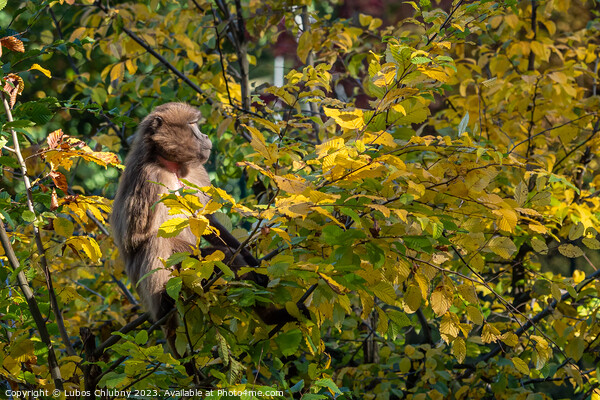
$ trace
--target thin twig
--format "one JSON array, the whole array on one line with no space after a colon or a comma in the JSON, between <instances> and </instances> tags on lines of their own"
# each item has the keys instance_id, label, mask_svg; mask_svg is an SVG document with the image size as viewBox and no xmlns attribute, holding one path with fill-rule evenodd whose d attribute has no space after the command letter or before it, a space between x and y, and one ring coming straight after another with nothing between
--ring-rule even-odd
<instances>
[{"instance_id":1,"label":"thin twig","mask_svg":"<svg viewBox=\"0 0 600 400\"><path fill-rule=\"evenodd\" d=\"M15 254L7 233L4 227L4 223L0 219L0 243L1 243L9 263L14 271L19 271L17 274L17 280L20 288L24 295L33 319L36 325L42 341L48 350L48 364L51 376L57 389L63 390L63 383L58 363L56 357L53 344L50 338L46 325L46 321L40 311L34 295L28 283L24 273L20 268L19 262Z\"/></svg>"},{"instance_id":2,"label":"thin twig","mask_svg":"<svg viewBox=\"0 0 600 400\"><path fill-rule=\"evenodd\" d=\"M554 172L555 171L557 166L559 165L564 161L574 152L586 144L593 139L600 129L600 119L598 119L595 124L593 130L591 134L588 138L578 145L566 153L564 157L563 157L553 165L552 172Z\"/></svg>"},{"instance_id":3,"label":"thin twig","mask_svg":"<svg viewBox=\"0 0 600 400\"><path fill-rule=\"evenodd\" d=\"M430 38L428 38L426 45L429 45L438 35L446 26L450 21L453 15L458 9L462 4L464 0L460 0L457 4L451 11L446 18L436 33Z\"/></svg>"},{"instance_id":4,"label":"thin twig","mask_svg":"<svg viewBox=\"0 0 600 400\"><path fill-rule=\"evenodd\" d=\"M570 124L583 118L590 116L594 116L598 114L597 112L591 112L586 114L572 120L570 120L562 124L551 127L541 131L533 135L529 138L523 140L514 145L508 152L508 156L509 155L518 147L523 144L528 142L536 137L546 133L553 130L557 129Z\"/></svg>"},{"instance_id":5,"label":"thin twig","mask_svg":"<svg viewBox=\"0 0 600 400\"><path fill-rule=\"evenodd\" d=\"M204 101L210 105L214 104L212 100L198 85L193 82L173 65L151 47L142 39L126 27L122 27L122 31L124 32L132 39L142 47L155 58L189 86L199 94L205 97ZM100 1L97 1L93 4L108 15L110 14L109 9L103 5Z\"/></svg>"},{"instance_id":6,"label":"thin twig","mask_svg":"<svg viewBox=\"0 0 600 400\"><path fill-rule=\"evenodd\" d=\"M145 322L150 318L150 313L146 312L133 321L124 326L118 332L125 334L129 332L139 326ZM113 335L108 339L97 347L94 356L98 358L102 355L107 348L118 342L122 337L118 335Z\"/></svg>"},{"instance_id":7,"label":"thin twig","mask_svg":"<svg viewBox=\"0 0 600 400\"><path fill-rule=\"evenodd\" d=\"M305 4L302 8L302 27L304 32L310 32L310 21L307 10L307 6ZM319 133L319 128L318 124L314 121L311 122L315 135L315 139L317 145L321 144ZM308 52L306 64L310 66L314 67L315 62L314 53L312 49ZM308 102L312 114L315 115L319 113L319 109L316 103L311 101L312 102ZM311 91L314 88L310 87Z\"/></svg>"},{"instance_id":8,"label":"thin twig","mask_svg":"<svg viewBox=\"0 0 600 400\"><path fill-rule=\"evenodd\" d=\"M34 238L47 285L51 308L55 315L56 323L68 354L72 356L76 354L72 346L67 332L64 323L53 286L51 275L48 265L39 227L33 223ZM33 205L34 203L32 194L31 185L27 172L27 168L21 152L17 134L13 129L10 129L13 141L14 150L22 173L22 178L26 192L26 201L28 210L37 216ZM4 93L0 93L6 115L9 122L13 122L13 118L10 106Z\"/></svg>"},{"instance_id":9,"label":"thin twig","mask_svg":"<svg viewBox=\"0 0 600 400\"><path fill-rule=\"evenodd\" d=\"M125 296L130 303L134 305L138 305L139 303L138 302L133 295L127 288L123 282L118 279L112 274L111 273L111 277Z\"/></svg>"},{"instance_id":10,"label":"thin twig","mask_svg":"<svg viewBox=\"0 0 600 400\"><path fill-rule=\"evenodd\" d=\"M534 88L534 92L532 98L531 116L527 136L528 134L528 144L526 154L526 159L528 160L530 156L533 149L533 142L531 139L531 134L535 124L534 118L536 107L537 91L539 83L541 80L541 75L536 81Z\"/></svg>"},{"instance_id":11,"label":"thin twig","mask_svg":"<svg viewBox=\"0 0 600 400\"><path fill-rule=\"evenodd\" d=\"M64 40L64 37L58 20L57 20L55 15L51 6L48 6L47 8L57 30L58 35L61 40ZM66 55L70 65L74 72L78 75L80 74L79 70L69 52L67 51L66 50Z\"/></svg>"},{"instance_id":12,"label":"thin twig","mask_svg":"<svg viewBox=\"0 0 600 400\"><path fill-rule=\"evenodd\" d=\"M559 301L555 299L543 310L536 315L514 332L519 337L530 328L542 320L547 316L553 313L559 302L564 302L572 296L566 291L561 297ZM600 270L598 270L589 275L580 283L576 289L578 293L589 283L600 276ZM501 345L497 345L491 350L482 356L479 361L487 362L490 359L499 353L502 349Z\"/></svg>"}]
</instances>

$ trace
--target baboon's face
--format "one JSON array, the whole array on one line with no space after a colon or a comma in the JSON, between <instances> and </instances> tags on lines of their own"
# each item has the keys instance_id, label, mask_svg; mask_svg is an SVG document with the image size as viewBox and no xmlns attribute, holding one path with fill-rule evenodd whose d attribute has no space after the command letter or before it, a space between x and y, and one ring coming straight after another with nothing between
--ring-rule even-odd
<instances>
[{"instance_id":1,"label":"baboon's face","mask_svg":"<svg viewBox=\"0 0 600 400\"><path fill-rule=\"evenodd\" d=\"M159 154L170 161L179 162L187 162L197 160L203 163L207 161L211 152L212 144L207 135L202 133L199 128L198 123L200 116L200 112L187 104L181 103L167 103L156 108L147 118L149 118L147 131L149 138L154 144Z\"/></svg>"}]
</instances>

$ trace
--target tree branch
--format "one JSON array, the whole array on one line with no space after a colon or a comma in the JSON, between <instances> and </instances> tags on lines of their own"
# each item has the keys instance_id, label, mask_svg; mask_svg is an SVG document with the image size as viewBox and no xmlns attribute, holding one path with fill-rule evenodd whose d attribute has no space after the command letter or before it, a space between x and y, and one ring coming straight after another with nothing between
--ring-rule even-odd
<instances>
[{"instance_id":1,"label":"tree branch","mask_svg":"<svg viewBox=\"0 0 600 400\"><path fill-rule=\"evenodd\" d=\"M559 302L555 298L547 307L536 315L514 332L519 337L530 328L542 320L553 312ZM598 270L589 275L580 283L576 289L576 292L579 292L589 283L600 276L600 270ZM481 357L478 361L486 362L499 353L502 349L501 345L496 345L491 351ZM560 302L563 302L572 297L567 291L561 297Z\"/></svg>"},{"instance_id":2,"label":"tree branch","mask_svg":"<svg viewBox=\"0 0 600 400\"><path fill-rule=\"evenodd\" d=\"M39 227L34 223L33 225L34 237L37 249L47 285L51 308L55 316L57 325L68 354L72 356L76 354L72 346L67 332L64 323L53 286L51 275L48 265L43 244L41 238ZM22 173L22 178L26 191L26 201L28 210L38 217L35 212L31 186L27 172L27 168L21 152L17 134L12 128L10 130L12 136L15 153ZM13 118L10 106L4 93L0 93L6 115L9 122L13 122Z\"/></svg>"},{"instance_id":3,"label":"tree branch","mask_svg":"<svg viewBox=\"0 0 600 400\"><path fill-rule=\"evenodd\" d=\"M42 341L48 349L48 363L51 376L57 389L63 390L63 383L60 371L56 357L53 345L46 327L46 322L39 309L37 302L24 274L20 267L19 263L4 227L4 223L0 221L0 241L10 265L14 271L18 271L17 276L18 284L26 300L33 319L36 325Z\"/></svg>"},{"instance_id":4,"label":"tree branch","mask_svg":"<svg viewBox=\"0 0 600 400\"><path fill-rule=\"evenodd\" d=\"M121 29L132 39L142 47L155 58L189 86L199 94L205 97L205 101L211 106L213 103L212 99L196 84L192 81L174 66L161 55L153 49L142 39L126 27ZM97 0L93 4L109 16L109 9L102 4L99 0Z\"/></svg>"},{"instance_id":5,"label":"tree branch","mask_svg":"<svg viewBox=\"0 0 600 400\"><path fill-rule=\"evenodd\" d=\"M118 332L125 334L129 332L139 326L145 322L150 319L150 313L146 312L133 321L124 326ZM108 339L97 347L94 354L95 357L98 358L102 355L107 348L118 342L122 338L118 335L113 335Z\"/></svg>"}]
</instances>

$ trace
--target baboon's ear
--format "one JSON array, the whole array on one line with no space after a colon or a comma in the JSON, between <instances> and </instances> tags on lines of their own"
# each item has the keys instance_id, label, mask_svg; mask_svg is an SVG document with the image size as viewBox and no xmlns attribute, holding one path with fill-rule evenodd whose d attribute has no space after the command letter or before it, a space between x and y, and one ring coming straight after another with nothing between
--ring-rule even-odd
<instances>
[{"instance_id":1,"label":"baboon's ear","mask_svg":"<svg viewBox=\"0 0 600 400\"><path fill-rule=\"evenodd\" d=\"M156 132L159 127L163 124L163 118L157 115L155 116L154 116L150 122L149 127L152 133Z\"/></svg>"}]
</instances>

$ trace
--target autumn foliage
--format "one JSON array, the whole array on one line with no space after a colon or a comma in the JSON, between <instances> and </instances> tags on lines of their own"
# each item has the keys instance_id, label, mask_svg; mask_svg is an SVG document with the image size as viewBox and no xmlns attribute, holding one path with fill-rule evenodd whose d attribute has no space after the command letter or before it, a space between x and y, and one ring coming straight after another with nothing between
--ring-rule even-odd
<instances>
[{"instance_id":1,"label":"autumn foliage","mask_svg":"<svg viewBox=\"0 0 600 400\"><path fill-rule=\"evenodd\" d=\"M0 11L11 27L1 31L2 107L0 206L0 291L0 390L64 389L72 393L104 389L149 391L159 397L183 389L278 392L274 398L345 399L600 398L599 282L600 182L600 126L598 82L600 22L595 3L566 0L519 2L408 2L403 18L381 20L360 9L349 20L337 16L342 4L317 2L193 0L187 2L141 1L72 3L68 1L15 4ZM175 254L163 263L175 268L166 290L176 301L181 324L176 341L182 360L165 350L161 329L142 312L110 236L109 215L121 164L137 122L154 107L168 101L185 101L202 110L201 130L215 143L209 168L213 187L181 189L160 199L178 217L164 223L158 234L169 238L189 226L199 239L210 228L206 215L213 214L261 260L260 271L271 278L268 289L236 280L219 252L203 259L198 252ZM276 304L298 318L298 322L269 327L252 311L255 304ZM272 86L273 56L285 40L295 46L295 54L285 54L283 84ZM204 208L192 191L206 191L213 199ZM183 366L188 361L198 368L197 384ZM300 302L308 306L310 320L297 309Z\"/></svg>"}]
</instances>

